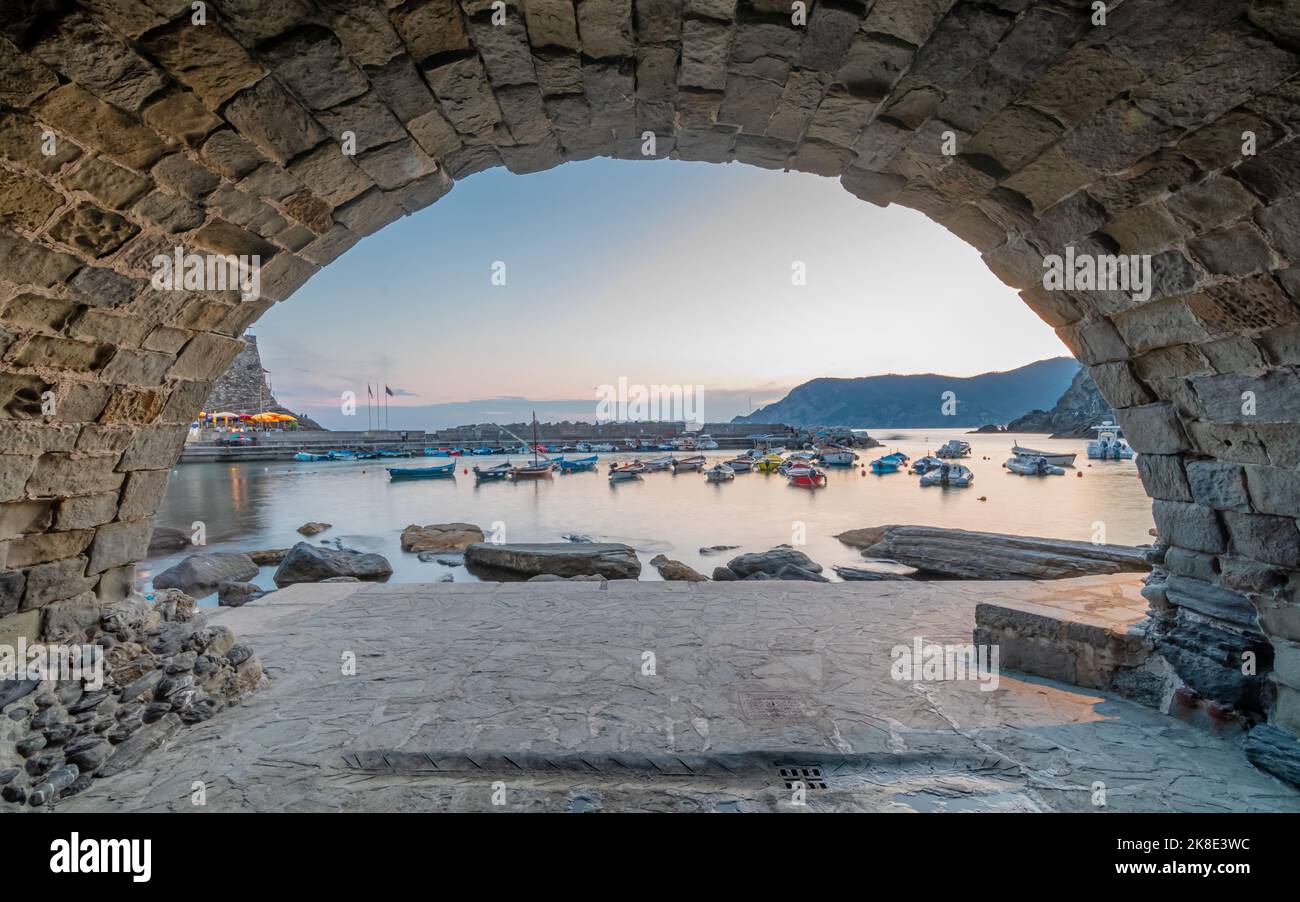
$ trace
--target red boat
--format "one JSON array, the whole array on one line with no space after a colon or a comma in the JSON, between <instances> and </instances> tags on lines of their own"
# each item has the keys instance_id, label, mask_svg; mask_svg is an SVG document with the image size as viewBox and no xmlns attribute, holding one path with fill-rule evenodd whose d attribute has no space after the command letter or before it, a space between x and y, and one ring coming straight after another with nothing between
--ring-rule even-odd
<instances>
[{"instance_id":1,"label":"red boat","mask_svg":"<svg viewBox=\"0 0 1300 902\"><path fill-rule=\"evenodd\" d=\"M787 476L789 484L794 486L811 488L824 487L828 481L824 472L814 467L807 467L791 471Z\"/></svg>"}]
</instances>

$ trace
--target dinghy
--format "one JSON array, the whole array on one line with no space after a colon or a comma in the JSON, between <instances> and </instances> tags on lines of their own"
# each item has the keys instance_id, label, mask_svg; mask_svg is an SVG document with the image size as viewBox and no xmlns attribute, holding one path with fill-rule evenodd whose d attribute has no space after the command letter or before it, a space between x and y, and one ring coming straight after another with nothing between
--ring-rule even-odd
<instances>
[{"instance_id":1,"label":"dinghy","mask_svg":"<svg viewBox=\"0 0 1300 902\"><path fill-rule=\"evenodd\" d=\"M643 462L643 467L646 472L659 472L671 469L675 463L675 459L670 455Z\"/></svg>"},{"instance_id":2,"label":"dinghy","mask_svg":"<svg viewBox=\"0 0 1300 902\"><path fill-rule=\"evenodd\" d=\"M454 478L456 465L454 461L446 465L418 468L409 467L405 468L387 468L390 475L390 481L439 478Z\"/></svg>"},{"instance_id":3,"label":"dinghy","mask_svg":"<svg viewBox=\"0 0 1300 902\"><path fill-rule=\"evenodd\" d=\"M705 474L708 482L723 482L735 479L735 471L728 465L724 463L719 463L708 469Z\"/></svg>"},{"instance_id":4,"label":"dinghy","mask_svg":"<svg viewBox=\"0 0 1300 902\"><path fill-rule=\"evenodd\" d=\"M476 466L473 471L477 482L498 481L502 481L508 478L512 472L513 468L509 462L485 469L482 469Z\"/></svg>"},{"instance_id":5,"label":"dinghy","mask_svg":"<svg viewBox=\"0 0 1300 902\"><path fill-rule=\"evenodd\" d=\"M611 468L608 479L612 483L632 480L641 478L641 474L645 472L645 467L638 461L631 461L633 462L617 465Z\"/></svg>"},{"instance_id":6,"label":"dinghy","mask_svg":"<svg viewBox=\"0 0 1300 902\"><path fill-rule=\"evenodd\" d=\"M1042 458L1052 465L1060 467L1073 467L1077 453L1056 453L1036 450L1022 447L1017 444L1012 447L1013 454L1018 458Z\"/></svg>"},{"instance_id":7,"label":"dinghy","mask_svg":"<svg viewBox=\"0 0 1300 902\"><path fill-rule=\"evenodd\" d=\"M675 473L680 472L687 472L698 471L702 469L706 462L706 458L702 454L675 460L673 467Z\"/></svg>"},{"instance_id":8,"label":"dinghy","mask_svg":"<svg viewBox=\"0 0 1300 902\"><path fill-rule=\"evenodd\" d=\"M974 475L970 469L960 464L943 463L937 468L931 469L920 478L920 486L933 486L968 487L974 482Z\"/></svg>"},{"instance_id":9,"label":"dinghy","mask_svg":"<svg viewBox=\"0 0 1300 902\"><path fill-rule=\"evenodd\" d=\"M349 450L332 450L327 452L328 460L341 461L357 460L357 453Z\"/></svg>"},{"instance_id":10,"label":"dinghy","mask_svg":"<svg viewBox=\"0 0 1300 902\"><path fill-rule=\"evenodd\" d=\"M512 468L511 477L516 480L523 479L545 478L550 476L554 465L550 460L539 460L539 453L542 449L537 440L538 425L534 411L532 419L533 423L533 444L532 451L533 461L532 465Z\"/></svg>"},{"instance_id":11,"label":"dinghy","mask_svg":"<svg viewBox=\"0 0 1300 902\"><path fill-rule=\"evenodd\" d=\"M597 463L597 457L592 455L584 458L566 459L560 459L558 462L560 470L563 473L594 470Z\"/></svg>"},{"instance_id":12,"label":"dinghy","mask_svg":"<svg viewBox=\"0 0 1300 902\"><path fill-rule=\"evenodd\" d=\"M908 458L900 452L896 452L892 454L883 456L872 462L870 466L873 472L879 475L897 472L901 467L905 466Z\"/></svg>"},{"instance_id":13,"label":"dinghy","mask_svg":"<svg viewBox=\"0 0 1300 902\"><path fill-rule=\"evenodd\" d=\"M813 488L824 487L828 481L824 472L813 466L800 468L793 468L786 474L789 485L798 487Z\"/></svg>"},{"instance_id":14,"label":"dinghy","mask_svg":"<svg viewBox=\"0 0 1300 902\"><path fill-rule=\"evenodd\" d=\"M754 467L754 461L751 457L741 456L725 462L732 469L734 473L743 473L748 472Z\"/></svg>"},{"instance_id":15,"label":"dinghy","mask_svg":"<svg viewBox=\"0 0 1300 902\"><path fill-rule=\"evenodd\" d=\"M1004 464L1005 468L1011 472L1024 476L1064 475L1065 471L1062 467L1052 464L1045 456L1017 456L1010 459Z\"/></svg>"},{"instance_id":16,"label":"dinghy","mask_svg":"<svg viewBox=\"0 0 1300 902\"><path fill-rule=\"evenodd\" d=\"M935 452L935 456L942 459L957 459L971 456L971 447L969 443L955 439L951 439Z\"/></svg>"},{"instance_id":17,"label":"dinghy","mask_svg":"<svg viewBox=\"0 0 1300 902\"><path fill-rule=\"evenodd\" d=\"M773 453L769 453L760 458L754 466L757 469L761 472L771 472L775 471L784 464L784 460L780 454Z\"/></svg>"},{"instance_id":18,"label":"dinghy","mask_svg":"<svg viewBox=\"0 0 1300 902\"><path fill-rule=\"evenodd\" d=\"M944 461L935 456L924 456L913 463L911 469L913 474L923 475L944 465Z\"/></svg>"},{"instance_id":19,"label":"dinghy","mask_svg":"<svg viewBox=\"0 0 1300 902\"><path fill-rule=\"evenodd\" d=\"M822 464L829 466L852 466L859 456L851 450L840 446L829 445L821 447L818 457Z\"/></svg>"},{"instance_id":20,"label":"dinghy","mask_svg":"<svg viewBox=\"0 0 1300 902\"><path fill-rule=\"evenodd\" d=\"M1132 459L1135 453L1125 440L1120 437L1120 427L1113 422L1107 421L1100 425L1091 428L1099 433L1097 439L1090 441L1087 447L1087 455L1089 459L1106 460L1121 460Z\"/></svg>"}]
</instances>

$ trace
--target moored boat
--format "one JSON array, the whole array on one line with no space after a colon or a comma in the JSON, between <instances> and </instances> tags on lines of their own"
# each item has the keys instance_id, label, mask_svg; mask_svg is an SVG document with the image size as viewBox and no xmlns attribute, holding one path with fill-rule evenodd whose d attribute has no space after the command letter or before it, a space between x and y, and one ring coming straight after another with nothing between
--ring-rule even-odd
<instances>
[{"instance_id":1,"label":"moored boat","mask_svg":"<svg viewBox=\"0 0 1300 902\"><path fill-rule=\"evenodd\" d=\"M734 473L743 473L748 472L753 468L754 464L753 458L743 455L727 461L726 464L731 467Z\"/></svg>"},{"instance_id":2,"label":"moored boat","mask_svg":"<svg viewBox=\"0 0 1300 902\"><path fill-rule=\"evenodd\" d=\"M305 462L318 462L330 460L329 454L321 454L311 453L303 451L299 451L294 456L294 460Z\"/></svg>"},{"instance_id":3,"label":"moored boat","mask_svg":"<svg viewBox=\"0 0 1300 902\"><path fill-rule=\"evenodd\" d=\"M326 453L329 460L340 461L345 461L356 460L357 456L356 452L349 450L332 450Z\"/></svg>"},{"instance_id":4,"label":"moored boat","mask_svg":"<svg viewBox=\"0 0 1300 902\"><path fill-rule=\"evenodd\" d=\"M1072 467L1078 453L1063 453L1042 451L1023 447L1015 444L1012 449L1012 453L1018 458L1042 458L1052 465L1060 467Z\"/></svg>"},{"instance_id":5,"label":"moored boat","mask_svg":"<svg viewBox=\"0 0 1300 902\"><path fill-rule=\"evenodd\" d=\"M936 451L934 456L943 459L956 459L970 457L972 452L971 445L967 442L956 439L952 439L947 442Z\"/></svg>"},{"instance_id":6,"label":"moored boat","mask_svg":"<svg viewBox=\"0 0 1300 902\"><path fill-rule=\"evenodd\" d=\"M438 478L454 478L455 474L456 463L452 462L444 465L427 467L388 468L391 481Z\"/></svg>"},{"instance_id":7,"label":"moored boat","mask_svg":"<svg viewBox=\"0 0 1300 902\"><path fill-rule=\"evenodd\" d=\"M477 482L498 481L502 481L511 475L513 468L509 462L485 469L475 466L473 471Z\"/></svg>"},{"instance_id":8,"label":"moored boat","mask_svg":"<svg viewBox=\"0 0 1300 902\"><path fill-rule=\"evenodd\" d=\"M645 471L645 467L638 461L631 462L617 465L611 468L608 478L611 483L639 479Z\"/></svg>"},{"instance_id":9,"label":"moored boat","mask_svg":"<svg viewBox=\"0 0 1300 902\"><path fill-rule=\"evenodd\" d=\"M564 473L594 470L597 463L597 458L594 454L588 457L569 459L559 459L558 464L561 472Z\"/></svg>"},{"instance_id":10,"label":"moored boat","mask_svg":"<svg viewBox=\"0 0 1300 902\"><path fill-rule=\"evenodd\" d=\"M912 473L922 475L928 472L944 465L944 461L935 456L928 455L918 459L912 464L911 469Z\"/></svg>"},{"instance_id":11,"label":"moored boat","mask_svg":"<svg viewBox=\"0 0 1300 902\"><path fill-rule=\"evenodd\" d=\"M1065 471L1061 466L1054 465L1044 456L1026 456L1014 456L1003 465L1009 471L1024 476L1064 475Z\"/></svg>"},{"instance_id":12,"label":"moored boat","mask_svg":"<svg viewBox=\"0 0 1300 902\"><path fill-rule=\"evenodd\" d=\"M920 486L933 486L968 487L974 482L974 476L971 470L963 465L952 463L942 463L939 467L931 469L920 478Z\"/></svg>"},{"instance_id":13,"label":"moored boat","mask_svg":"<svg viewBox=\"0 0 1300 902\"><path fill-rule=\"evenodd\" d=\"M827 445L821 448L818 453L818 458L824 466L851 466L859 459L857 454L850 449L841 446Z\"/></svg>"},{"instance_id":14,"label":"moored boat","mask_svg":"<svg viewBox=\"0 0 1300 902\"><path fill-rule=\"evenodd\" d=\"M827 478L824 472L814 466L809 467L793 469L786 474L789 484L797 487L816 488L826 486Z\"/></svg>"},{"instance_id":15,"label":"moored boat","mask_svg":"<svg viewBox=\"0 0 1300 902\"><path fill-rule=\"evenodd\" d=\"M1107 421L1091 428L1098 432L1098 437L1087 444L1087 455L1089 459L1108 460L1121 460L1132 459L1135 453L1129 445L1120 435L1120 427L1111 421Z\"/></svg>"},{"instance_id":16,"label":"moored boat","mask_svg":"<svg viewBox=\"0 0 1300 902\"><path fill-rule=\"evenodd\" d=\"M761 472L773 472L783 465L784 461L783 457L779 454L775 453L770 453L760 457L753 467Z\"/></svg>"},{"instance_id":17,"label":"moored boat","mask_svg":"<svg viewBox=\"0 0 1300 902\"><path fill-rule=\"evenodd\" d=\"M880 475L896 472L902 467L906 466L908 457L900 452L894 452L893 454L885 455L872 462L870 466L873 472Z\"/></svg>"},{"instance_id":18,"label":"moored boat","mask_svg":"<svg viewBox=\"0 0 1300 902\"><path fill-rule=\"evenodd\" d=\"M685 472L698 471L702 469L706 462L706 458L702 455L696 455L690 457L682 458L675 460L673 466L674 472Z\"/></svg>"},{"instance_id":19,"label":"moored boat","mask_svg":"<svg viewBox=\"0 0 1300 902\"><path fill-rule=\"evenodd\" d=\"M675 463L675 459L670 455L646 461L642 463L646 472L659 472L671 469Z\"/></svg>"},{"instance_id":20,"label":"moored boat","mask_svg":"<svg viewBox=\"0 0 1300 902\"><path fill-rule=\"evenodd\" d=\"M708 469L705 473L707 481L712 482L723 482L735 479L735 472L732 467L724 463L719 463Z\"/></svg>"}]
</instances>

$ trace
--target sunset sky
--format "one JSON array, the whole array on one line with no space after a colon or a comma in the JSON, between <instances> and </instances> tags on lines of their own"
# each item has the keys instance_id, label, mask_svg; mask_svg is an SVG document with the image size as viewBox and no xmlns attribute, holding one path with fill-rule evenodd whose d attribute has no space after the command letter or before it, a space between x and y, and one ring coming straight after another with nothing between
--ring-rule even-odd
<instances>
[{"instance_id":1,"label":"sunset sky","mask_svg":"<svg viewBox=\"0 0 1300 902\"><path fill-rule=\"evenodd\" d=\"M967 376L1068 353L1052 331L984 267L976 251L912 209L873 207L844 192L837 180L730 164L594 160L521 177L499 168L467 178L442 200L364 240L263 317L253 329L279 401L339 429L355 425L339 414L339 396L350 389L364 402L366 381L390 384L399 394L391 401L393 427L423 428L495 419L539 401L539 418L560 419L568 411L591 418L597 385L618 383L704 385L706 419L725 420L782 397L790 387L814 377L930 372ZM791 285L794 264L805 264L807 285ZM492 285L493 266L505 264L505 286Z\"/></svg>"}]
</instances>

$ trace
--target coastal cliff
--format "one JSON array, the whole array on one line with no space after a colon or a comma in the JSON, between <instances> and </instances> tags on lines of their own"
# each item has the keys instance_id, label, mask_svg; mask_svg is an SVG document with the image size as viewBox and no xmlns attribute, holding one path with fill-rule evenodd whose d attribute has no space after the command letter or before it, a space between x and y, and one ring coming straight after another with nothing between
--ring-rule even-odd
<instances>
[{"instance_id":1,"label":"coastal cliff","mask_svg":"<svg viewBox=\"0 0 1300 902\"><path fill-rule=\"evenodd\" d=\"M1034 410L1008 423L1005 431L1020 433L1049 433L1052 438L1075 438L1094 437L1093 426L1114 418L1114 411L1102 396L1086 367L1081 366L1068 387L1050 410Z\"/></svg>"}]
</instances>

